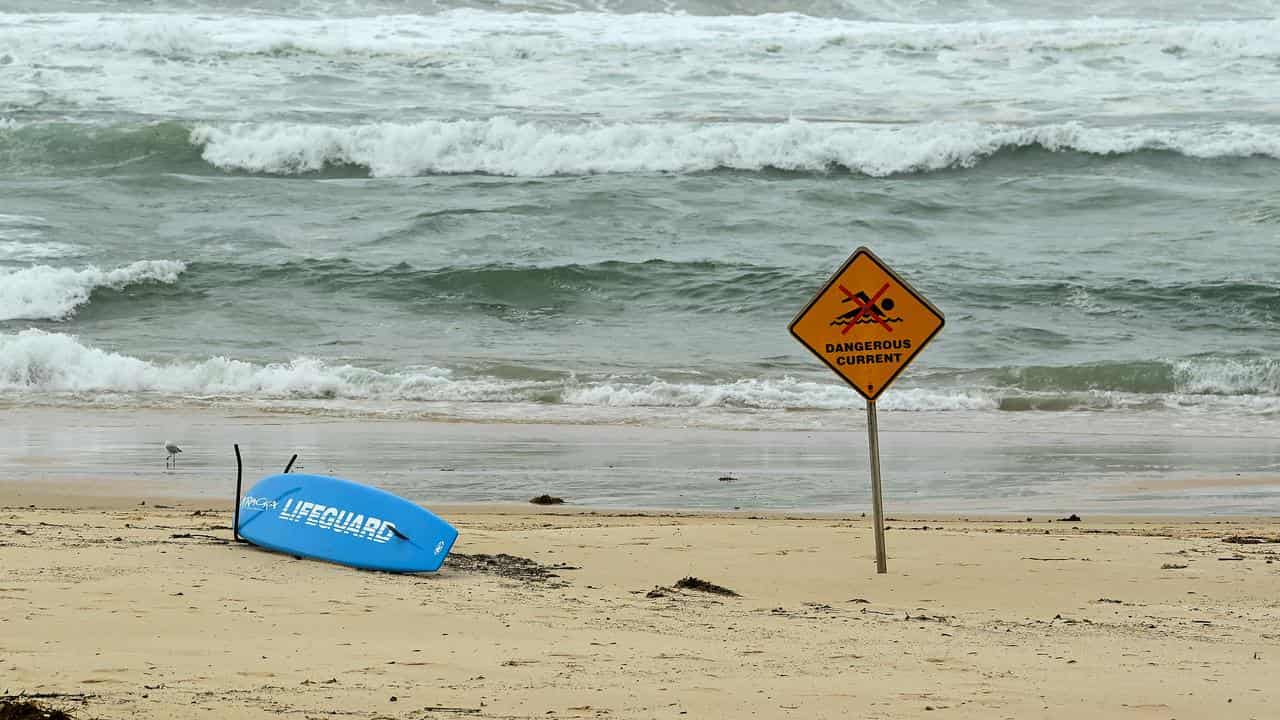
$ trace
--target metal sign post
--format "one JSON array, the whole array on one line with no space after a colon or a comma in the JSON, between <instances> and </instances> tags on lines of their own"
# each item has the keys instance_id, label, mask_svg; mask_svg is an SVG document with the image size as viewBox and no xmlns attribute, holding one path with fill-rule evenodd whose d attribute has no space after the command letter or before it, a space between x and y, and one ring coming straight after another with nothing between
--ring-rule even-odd
<instances>
[{"instance_id":1,"label":"metal sign post","mask_svg":"<svg viewBox=\"0 0 1280 720\"><path fill-rule=\"evenodd\" d=\"M866 399L871 473L877 573L887 572L876 406L876 399L942 328L945 322L943 314L869 250L864 247L855 251L799 313L789 326L791 334Z\"/></svg>"},{"instance_id":2,"label":"metal sign post","mask_svg":"<svg viewBox=\"0 0 1280 720\"><path fill-rule=\"evenodd\" d=\"M878 430L876 412L876 405L874 400L867 400L867 419L872 487L873 515L877 573L882 574L887 573L887 561L884 532L884 524L878 439Z\"/></svg>"}]
</instances>

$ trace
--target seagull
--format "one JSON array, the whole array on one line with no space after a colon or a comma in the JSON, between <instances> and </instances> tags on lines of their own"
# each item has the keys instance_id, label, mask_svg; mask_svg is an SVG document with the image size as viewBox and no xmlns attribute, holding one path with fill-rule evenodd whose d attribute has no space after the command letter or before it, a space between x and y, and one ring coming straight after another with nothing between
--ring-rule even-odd
<instances>
[{"instance_id":1,"label":"seagull","mask_svg":"<svg viewBox=\"0 0 1280 720\"><path fill-rule=\"evenodd\" d=\"M176 455L182 452L181 448L175 443L171 441L165 441L164 446L165 449L169 454L166 460L166 467L172 467L176 468Z\"/></svg>"}]
</instances>

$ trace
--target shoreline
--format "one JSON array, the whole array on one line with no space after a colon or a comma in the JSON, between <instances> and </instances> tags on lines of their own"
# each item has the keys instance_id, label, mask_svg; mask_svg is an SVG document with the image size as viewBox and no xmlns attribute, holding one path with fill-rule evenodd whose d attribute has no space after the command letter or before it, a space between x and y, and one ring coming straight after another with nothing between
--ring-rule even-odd
<instances>
[{"instance_id":1,"label":"shoreline","mask_svg":"<svg viewBox=\"0 0 1280 720\"><path fill-rule=\"evenodd\" d=\"M496 501L492 502L419 504L438 515L493 516L576 516L610 518L634 517L719 520L783 520L871 522L871 511L821 511L792 509L712 510L704 509L586 506L570 503L550 505ZM233 505L230 496L223 500L197 495L158 495L125 492L126 488L111 486L107 492L92 492L103 486L91 482L32 485L18 481L0 479L0 511L16 510L200 510L213 513L231 513ZM886 523L926 522L968 524L1001 524L1032 527L1075 524L1131 526L1169 524L1181 526L1198 525L1239 525L1280 523L1280 512L1274 515L1150 514L1123 514L1078 515L1078 519L1013 512L1000 513L926 512L886 512Z\"/></svg>"},{"instance_id":2,"label":"shoreline","mask_svg":"<svg viewBox=\"0 0 1280 720\"><path fill-rule=\"evenodd\" d=\"M45 488L52 494L135 495L141 499L189 497L216 503L234 494L235 465L232 444L242 446L246 485L282 469L292 453L299 453L296 471L352 478L427 505L520 504L541 493L564 498L576 508L655 512L682 511L858 514L871 508L866 437L855 428L840 431L675 429L665 427L478 423L322 418L264 413L38 409L0 411L0 422L15 431L0 435L0 481ZM1170 435L1158 429L1107 427L1125 433L1099 434L1090 417L1030 416L1006 427L972 422L953 414L882 421L881 456L887 513L946 517L1079 515L1252 517L1270 515L1280 508L1280 478L1273 461L1280 453L1280 436L1223 437L1199 426ZM175 470L166 470L162 441L174 440L185 449Z\"/></svg>"}]
</instances>

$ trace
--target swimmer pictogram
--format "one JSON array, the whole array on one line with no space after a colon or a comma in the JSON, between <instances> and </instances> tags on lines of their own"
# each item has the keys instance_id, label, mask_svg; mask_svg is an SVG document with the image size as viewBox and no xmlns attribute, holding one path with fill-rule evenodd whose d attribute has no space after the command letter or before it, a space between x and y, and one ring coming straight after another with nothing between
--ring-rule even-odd
<instances>
[{"instance_id":1,"label":"swimmer pictogram","mask_svg":"<svg viewBox=\"0 0 1280 720\"><path fill-rule=\"evenodd\" d=\"M892 311L896 304L892 298L880 298L890 288L887 282L870 298L863 290L853 294L843 285L838 286L839 290L847 296L842 302L854 301L858 307L835 318L831 324L844 326L840 334L847 334L855 325L875 323L881 325L887 333L893 331L889 324L903 322L902 317L889 317L886 312Z\"/></svg>"}]
</instances>

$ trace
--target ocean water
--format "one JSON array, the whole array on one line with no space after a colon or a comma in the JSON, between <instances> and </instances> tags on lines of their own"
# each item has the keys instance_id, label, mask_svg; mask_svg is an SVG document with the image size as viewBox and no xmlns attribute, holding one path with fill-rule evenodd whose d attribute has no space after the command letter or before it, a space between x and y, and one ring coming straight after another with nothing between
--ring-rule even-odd
<instances>
[{"instance_id":1,"label":"ocean water","mask_svg":"<svg viewBox=\"0 0 1280 720\"><path fill-rule=\"evenodd\" d=\"M0 0L0 404L7 406L246 407L296 413L773 430L827 429L860 423L864 402L787 335L787 322L855 247L870 246L947 315L947 327L880 400L886 413L963 414L966 423L1052 427L1054 414L1091 427L1276 427L1280 412L1280 27L1276 3L1012 0L647 0L530 2L346 0L81 2ZM1280 470L1280 456L1250 459L1247 471ZM1223 457L1217 471L1242 469Z\"/></svg>"}]
</instances>

